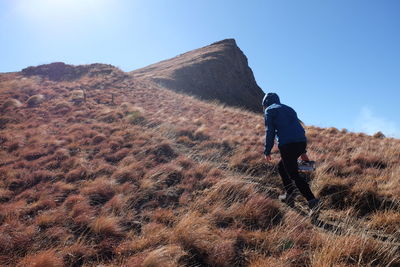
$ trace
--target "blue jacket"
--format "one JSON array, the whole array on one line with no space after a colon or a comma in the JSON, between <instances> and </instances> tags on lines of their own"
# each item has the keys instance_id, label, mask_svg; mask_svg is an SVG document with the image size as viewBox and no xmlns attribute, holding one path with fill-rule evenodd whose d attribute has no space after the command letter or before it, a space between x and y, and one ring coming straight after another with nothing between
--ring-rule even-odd
<instances>
[{"instance_id":1,"label":"blue jacket","mask_svg":"<svg viewBox=\"0 0 400 267\"><path fill-rule=\"evenodd\" d=\"M306 142L307 140L305 134L304 128L302 127L295 111L290 107L280 103L278 95L274 93L270 93L264 98L263 103L264 107L266 107L264 115L265 120L266 132L265 148L264 153L265 155L269 155L274 144L274 140L277 136L279 146L291 143L302 142Z\"/></svg>"}]
</instances>

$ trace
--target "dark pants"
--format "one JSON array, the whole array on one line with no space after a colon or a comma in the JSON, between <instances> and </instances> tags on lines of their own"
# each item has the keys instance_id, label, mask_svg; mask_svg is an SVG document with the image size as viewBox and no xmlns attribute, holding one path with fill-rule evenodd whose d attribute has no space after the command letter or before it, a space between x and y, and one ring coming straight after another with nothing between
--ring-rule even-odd
<instances>
[{"instance_id":1,"label":"dark pants","mask_svg":"<svg viewBox=\"0 0 400 267\"><path fill-rule=\"evenodd\" d=\"M293 182L293 181L302 195L308 200L314 199L315 197L311 191L309 186L305 178L300 176L298 170L298 165L297 161L301 154L306 153L306 142L299 142L297 143L292 143L279 146L281 157L278 167L279 173L282 179L285 191L288 195L292 194L295 188Z\"/></svg>"}]
</instances>

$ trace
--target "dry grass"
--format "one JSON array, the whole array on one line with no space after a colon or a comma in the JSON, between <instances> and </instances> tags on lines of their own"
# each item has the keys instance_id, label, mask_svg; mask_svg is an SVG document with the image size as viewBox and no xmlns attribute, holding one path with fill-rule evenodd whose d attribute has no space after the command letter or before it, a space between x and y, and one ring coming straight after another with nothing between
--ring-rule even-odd
<instances>
[{"instance_id":1,"label":"dry grass","mask_svg":"<svg viewBox=\"0 0 400 267\"><path fill-rule=\"evenodd\" d=\"M17 266L24 267L29 267L27 266L34 267L62 267L63 263L62 259L58 256L56 252L52 250L47 250L49 251L44 251L38 254L30 255L26 257L20 262L19 262Z\"/></svg>"},{"instance_id":2,"label":"dry grass","mask_svg":"<svg viewBox=\"0 0 400 267\"><path fill-rule=\"evenodd\" d=\"M177 242L183 249L189 253L189 257L185 260L187 265L194 265L199 264L215 266L233 266L236 259L236 255L234 247L234 240L224 240L212 227L207 219L196 213L190 213L192 214L185 215L179 223L175 227L171 237L173 242Z\"/></svg>"},{"instance_id":3,"label":"dry grass","mask_svg":"<svg viewBox=\"0 0 400 267\"><path fill-rule=\"evenodd\" d=\"M155 250L151 251L144 260L142 266L147 267L159 267L157 266L173 267L178 266L178 264L181 258L187 254L178 246L174 245L170 245L168 246L164 246Z\"/></svg>"},{"instance_id":4,"label":"dry grass","mask_svg":"<svg viewBox=\"0 0 400 267\"><path fill-rule=\"evenodd\" d=\"M371 216L371 218L369 222L369 226L374 229L381 230L388 234L391 234L399 237L400 235L400 213L395 211L384 211L380 212L377 212Z\"/></svg>"},{"instance_id":5,"label":"dry grass","mask_svg":"<svg viewBox=\"0 0 400 267\"><path fill-rule=\"evenodd\" d=\"M28 107L34 107L40 105L45 99L44 95L40 94L36 94L38 95L34 95L29 98L28 99L26 103L27 103Z\"/></svg>"},{"instance_id":6,"label":"dry grass","mask_svg":"<svg viewBox=\"0 0 400 267\"><path fill-rule=\"evenodd\" d=\"M98 217L91 223L90 227L92 231L96 234L100 236L117 236L115 237L121 236L122 232L121 229L118 224L118 218L114 217L109 217L101 216L103 217Z\"/></svg>"},{"instance_id":7,"label":"dry grass","mask_svg":"<svg viewBox=\"0 0 400 267\"><path fill-rule=\"evenodd\" d=\"M9 108L18 108L22 106L22 103L16 99L10 99L6 101L2 104L2 106L1 110L4 111Z\"/></svg>"},{"instance_id":8,"label":"dry grass","mask_svg":"<svg viewBox=\"0 0 400 267\"><path fill-rule=\"evenodd\" d=\"M263 161L264 123L261 115L242 110L200 101L194 98L165 90L147 81L126 77L116 70L108 74L84 75L78 79L56 82L43 77L24 77L17 73L0 75L0 129L0 266L284 266L398 266L400 180L399 179L400 141L377 134L371 136L330 128L307 127L309 157L317 161L317 171L310 177L313 190L325 201L321 217L328 231L323 231L301 214L278 203L276 197L282 190L277 172L273 165ZM273 150L273 159L277 160L277 150ZM304 205L303 199L299 198L299 205Z\"/></svg>"},{"instance_id":9,"label":"dry grass","mask_svg":"<svg viewBox=\"0 0 400 267\"><path fill-rule=\"evenodd\" d=\"M333 238L329 236L324 237L321 245L314 253L311 257L311 262L313 266L334 266L347 264L351 264L361 266L398 266L400 262L396 249L382 243L363 236L349 234L347 235Z\"/></svg>"}]
</instances>

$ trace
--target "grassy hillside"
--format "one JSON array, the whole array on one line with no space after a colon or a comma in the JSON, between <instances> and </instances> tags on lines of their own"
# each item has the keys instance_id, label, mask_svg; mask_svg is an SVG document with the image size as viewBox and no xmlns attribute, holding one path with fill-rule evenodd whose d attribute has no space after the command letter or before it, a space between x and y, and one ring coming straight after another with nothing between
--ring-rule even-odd
<instances>
[{"instance_id":1,"label":"grassy hillside","mask_svg":"<svg viewBox=\"0 0 400 267\"><path fill-rule=\"evenodd\" d=\"M309 177L312 188L325 202L320 221L312 222L306 215L305 201L299 197L296 209L290 209L276 199L283 190L274 163L266 164L263 159L264 125L262 115L199 100L164 89L148 82L122 75L105 74L94 76L85 75L76 80L56 82L34 76L28 78L16 73L0 75L0 266L258 266L400 266L400 178L400 141L377 135L373 137L329 128L307 127L309 156L318 162L317 171ZM280 159L275 150L274 161Z\"/></svg>"}]
</instances>

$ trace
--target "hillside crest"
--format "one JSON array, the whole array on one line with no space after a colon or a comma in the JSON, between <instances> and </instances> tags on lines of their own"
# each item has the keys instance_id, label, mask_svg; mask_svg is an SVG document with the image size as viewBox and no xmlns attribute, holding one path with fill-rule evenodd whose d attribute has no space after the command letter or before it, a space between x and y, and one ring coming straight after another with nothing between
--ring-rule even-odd
<instances>
[{"instance_id":1,"label":"hillside crest","mask_svg":"<svg viewBox=\"0 0 400 267\"><path fill-rule=\"evenodd\" d=\"M247 58L237 45L235 39L225 39L204 47L187 52L170 59L159 62L131 72L132 77L149 79L164 87L178 92L182 92L197 96L203 99L209 100L216 99L229 105L243 107L252 111L261 112L261 101L264 94L256 82L252 71L248 64Z\"/></svg>"},{"instance_id":2,"label":"hillside crest","mask_svg":"<svg viewBox=\"0 0 400 267\"><path fill-rule=\"evenodd\" d=\"M97 63L85 65L77 65L77 66L66 64L62 62L55 62L53 63L40 65L38 66L31 66L26 68L21 71L22 75L27 76L39 76L54 81L70 81L78 79L85 75L90 77L94 77L104 75L117 75L119 76L124 75L122 71L111 65L107 64L103 64Z\"/></svg>"},{"instance_id":3,"label":"hillside crest","mask_svg":"<svg viewBox=\"0 0 400 267\"><path fill-rule=\"evenodd\" d=\"M225 39L213 43L207 46L190 51L169 59L126 73L112 65L99 63L83 65L71 65L60 62L27 67L19 73L26 77L37 76L56 82L69 81L75 81L84 77L94 78L95 77L107 76L113 80L118 80L130 77L137 81L153 82L160 86L170 90L195 96L201 99L208 100L216 100L227 105L239 107L255 112L262 112L260 103L264 94L256 82L252 71L248 64L247 58L237 45L235 39Z\"/></svg>"}]
</instances>

